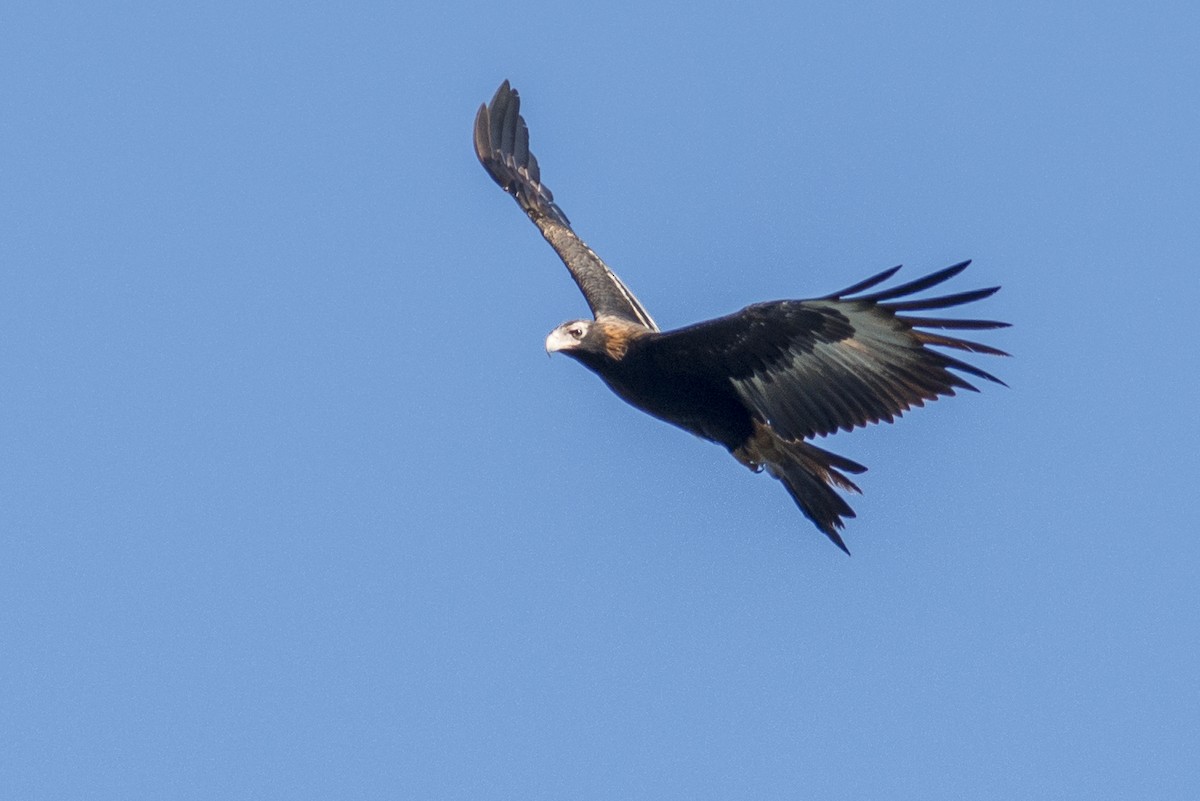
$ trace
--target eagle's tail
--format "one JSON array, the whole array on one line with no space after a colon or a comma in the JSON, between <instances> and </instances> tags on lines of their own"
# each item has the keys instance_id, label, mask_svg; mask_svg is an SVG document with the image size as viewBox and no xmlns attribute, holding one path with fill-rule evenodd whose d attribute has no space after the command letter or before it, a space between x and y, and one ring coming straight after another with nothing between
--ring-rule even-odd
<instances>
[{"instance_id":1,"label":"eagle's tail","mask_svg":"<svg viewBox=\"0 0 1200 801\"><path fill-rule=\"evenodd\" d=\"M865 466L804 441L781 440L768 426L758 424L755 436L734 452L735 457L753 469L764 469L783 483L801 511L835 544L849 555L848 549L838 531L844 527L843 518L853 518L856 514L836 489L860 494L860 489L844 473L858 474L867 471Z\"/></svg>"}]
</instances>

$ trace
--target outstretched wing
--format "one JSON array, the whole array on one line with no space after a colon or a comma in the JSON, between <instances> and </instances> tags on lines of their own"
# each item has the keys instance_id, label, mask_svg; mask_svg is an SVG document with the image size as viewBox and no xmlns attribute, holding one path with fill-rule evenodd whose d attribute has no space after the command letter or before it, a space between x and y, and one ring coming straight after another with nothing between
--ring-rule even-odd
<instances>
[{"instance_id":1,"label":"outstretched wing","mask_svg":"<svg viewBox=\"0 0 1200 801\"><path fill-rule=\"evenodd\" d=\"M520 98L506 79L500 86L489 105L481 105L475 120L474 143L477 156L489 175L507 192L512 195L562 259L585 297L595 317L605 315L632 321L657 332L657 326L638 300L597 255L574 233L566 216L554 201L551 191L541 183L537 158L530 152L527 126L519 112Z\"/></svg>"},{"instance_id":2,"label":"outstretched wing","mask_svg":"<svg viewBox=\"0 0 1200 801\"><path fill-rule=\"evenodd\" d=\"M987 329L1006 327L1006 323L984 320L961 320L913 316L908 314L964 304L990 296L999 286L933 298L898 300L944 282L966 269L967 261L908 283L869 294L861 294L894 275L898 266L839 292L815 300L770 302L753 305L732 315L667 333L647 342L656 359L726 373L745 404L785 440L797 440L893 419L909 409L960 389L977 390L953 370L1002 384L994 375L929 347L934 346L995 355L1008 355L990 346L926 330Z\"/></svg>"}]
</instances>

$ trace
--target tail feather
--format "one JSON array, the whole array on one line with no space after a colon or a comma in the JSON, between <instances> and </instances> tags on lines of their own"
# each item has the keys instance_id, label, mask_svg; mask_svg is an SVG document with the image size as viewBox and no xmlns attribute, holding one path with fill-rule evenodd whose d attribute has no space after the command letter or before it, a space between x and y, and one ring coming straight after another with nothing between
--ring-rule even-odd
<instances>
[{"instance_id":1,"label":"tail feather","mask_svg":"<svg viewBox=\"0 0 1200 801\"><path fill-rule=\"evenodd\" d=\"M839 470L832 459L841 460L841 458L803 442L789 443L790 458L780 463L768 463L768 472L782 482L801 511L823 533L846 554L851 554L838 531L844 527L843 518L855 518L856 514L846 501L835 489L861 494L859 487Z\"/></svg>"},{"instance_id":2,"label":"tail feather","mask_svg":"<svg viewBox=\"0 0 1200 801\"><path fill-rule=\"evenodd\" d=\"M865 467L807 443L801 441L782 443L778 450L788 456L781 464L772 463L768 464L768 471L782 482L801 511L836 545L849 556L849 551L838 531L844 527L843 518L855 518L855 512L833 487L849 492L861 493L861 489L840 470L858 473L865 471Z\"/></svg>"},{"instance_id":3,"label":"tail feather","mask_svg":"<svg viewBox=\"0 0 1200 801\"><path fill-rule=\"evenodd\" d=\"M736 459L756 472L765 468L769 474L780 480L804 515L839 548L849 555L849 551L838 531L844 527L844 518L855 518L856 514L837 490L858 494L862 491L845 473L859 474L868 470L865 466L802 440L785 440L764 423L756 422L754 434L739 447L731 450Z\"/></svg>"}]
</instances>

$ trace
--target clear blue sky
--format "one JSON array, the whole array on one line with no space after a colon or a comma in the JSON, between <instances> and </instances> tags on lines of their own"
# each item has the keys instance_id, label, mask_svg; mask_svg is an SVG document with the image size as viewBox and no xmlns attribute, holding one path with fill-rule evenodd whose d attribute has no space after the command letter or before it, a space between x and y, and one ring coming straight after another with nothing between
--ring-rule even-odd
<instances>
[{"instance_id":1,"label":"clear blue sky","mask_svg":"<svg viewBox=\"0 0 1200 801\"><path fill-rule=\"evenodd\" d=\"M571 6L548 4L206 4L10 2L0 15L0 797L15 799L731 799L1196 798L1200 790L1200 471L1195 310L1200 302L1200 13L1194 3L1135 8L1054 2L1015 9L970 4ZM505 77L521 90L543 176L580 232L668 328L731 311L756 300L821 295L902 261L909 276L973 257L957 288L1004 284L976 313L1016 324L987 338L1016 357L977 360L1012 385L938 403L889 426L833 437L831 448L868 465L844 557L802 518L778 483L746 471L721 450L631 410L571 360L544 356L545 333L587 309L551 250L477 165L469 143L473 113Z\"/></svg>"}]
</instances>

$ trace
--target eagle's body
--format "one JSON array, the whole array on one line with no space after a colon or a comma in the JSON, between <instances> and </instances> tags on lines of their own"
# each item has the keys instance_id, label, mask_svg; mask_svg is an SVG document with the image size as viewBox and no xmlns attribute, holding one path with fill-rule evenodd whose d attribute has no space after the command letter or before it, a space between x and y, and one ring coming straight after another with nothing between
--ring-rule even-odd
<instances>
[{"instance_id":1,"label":"eagle's body","mask_svg":"<svg viewBox=\"0 0 1200 801\"><path fill-rule=\"evenodd\" d=\"M883 420L889 422L910 408L972 386L950 369L1002 383L991 374L928 347L937 346L1004 356L996 348L921 329L989 329L1006 325L995 321L912 317L904 313L960 305L992 295L997 287L932 298L900 300L950 279L967 267L966 261L909 283L865 294L895 274L898 266L824 298L759 303L725 317L662 333L634 295L576 234L541 180L537 161L529 150L527 126L519 113L519 97L506 80L488 106L481 106L475 125L475 151L488 173L515 199L562 258L589 303L595 319L570 321L555 329L546 340L547 351L567 354L598 375L618 396L644 412L725 447L741 462L755 471L764 469L783 482L801 510L840 548L847 550L837 530L853 512L836 490L859 491L845 473L865 472L866 467L815 446L807 440Z\"/></svg>"},{"instance_id":2,"label":"eagle's body","mask_svg":"<svg viewBox=\"0 0 1200 801\"><path fill-rule=\"evenodd\" d=\"M678 358L663 346L663 335L626 322L603 321L591 324L589 332L579 346L562 350L600 376L617 395L640 410L708 440L722 444L732 451L753 433L752 417L728 380L693 362ZM622 343L618 349L613 347L614 342Z\"/></svg>"}]
</instances>

